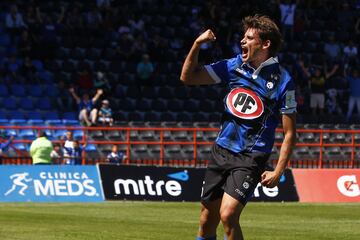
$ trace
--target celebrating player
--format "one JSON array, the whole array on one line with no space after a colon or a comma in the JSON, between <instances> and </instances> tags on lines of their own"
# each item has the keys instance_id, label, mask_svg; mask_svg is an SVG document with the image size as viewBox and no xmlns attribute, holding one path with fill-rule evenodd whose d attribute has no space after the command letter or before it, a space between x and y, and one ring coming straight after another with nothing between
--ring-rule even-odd
<instances>
[{"instance_id":1,"label":"celebrating player","mask_svg":"<svg viewBox=\"0 0 360 240\"><path fill-rule=\"evenodd\" d=\"M281 35L277 26L271 19L265 16L256 15L247 17L243 20L244 36L241 42L242 53L234 58L203 66L199 66L198 57L201 45L216 40L215 34L210 30L205 31L196 39L183 64L181 75L181 80L186 84L195 85L225 83L228 88L228 93L224 99L224 111L221 123L221 129L213 147L212 156L207 169L202 190L202 206L197 240L216 240L216 229L221 219L228 240L243 239L239 221L242 210L251 196L258 182L267 187L272 187L276 186L289 160L295 140L296 133L295 124L296 105L295 96L295 86L288 72L281 67L276 56L281 44ZM271 152L274 142L275 130L281 118L284 131L284 139L275 171L265 171L265 166Z\"/></svg>"}]
</instances>

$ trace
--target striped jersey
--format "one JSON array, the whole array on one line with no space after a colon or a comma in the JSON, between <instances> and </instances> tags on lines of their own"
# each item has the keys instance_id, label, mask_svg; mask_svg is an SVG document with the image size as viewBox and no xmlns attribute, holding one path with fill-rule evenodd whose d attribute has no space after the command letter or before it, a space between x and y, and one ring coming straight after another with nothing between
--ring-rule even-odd
<instances>
[{"instance_id":1,"label":"striped jersey","mask_svg":"<svg viewBox=\"0 0 360 240\"><path fill-rule=\"evenodd\" d=\"M212 64L206 65L205 68L209 74L216 83L221 83L227 86L228 92L224 98L224 110L221 122L221 128L216 141L217 144L235 153L242 152L261 152L270 153L274 143L275 130L280 120L281 114L290 114L296 112L295 89L295 84L287 71L281 67L277 59L272 57L261 64L257 69L253 69L249 64L242 62L241 54L234 58L220 61Z\"/></svg>"}]
</instances>

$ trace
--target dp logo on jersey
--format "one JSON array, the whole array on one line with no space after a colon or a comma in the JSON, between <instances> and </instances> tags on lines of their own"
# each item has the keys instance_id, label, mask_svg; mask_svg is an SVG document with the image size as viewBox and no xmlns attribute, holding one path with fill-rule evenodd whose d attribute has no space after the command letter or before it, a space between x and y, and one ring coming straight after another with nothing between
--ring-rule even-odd
<instances>
[{"instance_id":1,"label":"dp logo on jersey","mask_svg":"<svg viewBox=\"0 0 360 240\"><path fill-rule=\"evenodd\" d=\"M236 116L243 119L254 119L260 117L264 110L263 101L252 91L248 89L240 88L236 88L232 90L231 91L227 96L226 103L228 108L231 113Z\"/></svg>"}]
</instances>

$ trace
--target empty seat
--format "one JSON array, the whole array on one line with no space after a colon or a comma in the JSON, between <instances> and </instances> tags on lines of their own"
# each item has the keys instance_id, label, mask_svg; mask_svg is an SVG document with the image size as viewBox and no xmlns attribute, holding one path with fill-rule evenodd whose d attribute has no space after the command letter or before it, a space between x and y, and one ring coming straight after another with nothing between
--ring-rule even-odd
<instances>
[{"instance_id":1,"label":"empty seat","mask_svg":"<svg viewBox=\"0 0 360 240\"><path fill-rule=\"evenodd\" d=\"M3 97L7 97L9 94L8 87L6 85L2 84L0 84L0 96Z\"/></svg>"},{"instance_id":2,"label":"empty seat","mask_svg":"<svg viewBox=\"0 0 360 240\"><path fill-rule=\"evenodd\" d=\"M7 98L3 99L2 105L5 109L9 110L13 110L17 109L17 103L16 99L12 98Z\"/></svg>"},{"instance_id":3,"label":"empty seat","mask_svg":"<svg viewBox=\"0 0 360 240\"><path fill-rule=\"evenodd\" d=\"M30 129L20 129L18 133L18 136L20 139L33 140L35 139L37 135L34 130Z\"/></svg>"},{"instance_id":4,"label":"empty seat","mask_svg":"<svg viewBox=\"0 0 360 240\"><path fill-rule=\"evenodd\" d=\"M12 84L14 85L10 85L10 89L13 96L21 97L25 97L26 96L26 92L24 86L17 84Z\"/></svg>"},{"instance_id":5,"label":"empty seat","mask_svg":"<svg viewBox=\"0 0 360 240\"><path fill-rule=\"evenodd\" d=\"M27 110L33 110L34 108L34 106L33 99L28 97L26 98L21 98L19 103L19 107L22 109Z\"/></svg>"}]
</instances>

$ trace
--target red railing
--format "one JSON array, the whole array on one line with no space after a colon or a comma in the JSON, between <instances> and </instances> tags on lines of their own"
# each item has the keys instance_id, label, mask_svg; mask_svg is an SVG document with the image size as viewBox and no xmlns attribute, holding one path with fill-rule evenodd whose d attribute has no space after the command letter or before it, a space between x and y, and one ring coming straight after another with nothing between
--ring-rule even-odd
<instances>
[{"instance_id":1,"label":"red railing","mask_svg":"<svg viewBox=\"0 0 360 240\"><path fill-rule=\"evenodd\" d=\"M154 127L102 127L44 126L0 126L1 130L12 129L17 131L25 129L31 129L36 131L45 130L71 130L83 130L83 136L80 142L87 142L98 146L103 145L110 145L114 144L122 146L128 157L123 164L145 164L160 165L203 166L207 164L208 158L203 158L199 159L197 149L205 145L209 146L213 144L213 138L211 141L197 134L205 135L210 132L214 136L218 132L218 128L176 128ZM357 147L360 147L360 137L358 143L355 137L360 135L360 130L334 130L312 129L297 129L297 135L309 133L315 134L316 139L307 139L311 142L304 142L298 141L291 161L288 166L292 167L325 168L360 168L360 156L357 156ZM159 152L158 156L135 158L131 153L135 145L154 145L159 147ZM31 159L27 152L16 151L16 156L2 156L3 164L31 164ZM171 145L192 146L192 154L182 158L165 155L165 151ZM120 140L93 139L88 140L91 131L100 131L108 134L115 131L120 132ZM94 164L106 161L106 156L102 155L96 156L91 156L88 154L83 157L83 164ZM329 142L328 134L343 134L347 136L343 141L337 142ZM318 153L314 154L307 154L303 152L302 155L296 153L300 147L318 148ZM324 157L325 149L329 147L336 147L340 148L340 155L335 153L333 157L331 155ZM137 136L137 133L146 131L151 132L155 135L149 140L144 140ZM184 140L178 141L171 137L180 131L186 132L187 136ZM282 138L277 137L275 140L274 149L281 147ZM19 139L15 139L13 143L23 143L30 144L33 140ZM271 158L271 162L274 166L277 160L278 154L275 150ZM277 129L278 134L282 132L282 129ZM52 142L61 142L58 138ZM342 148L351 148L345 150Z\"/></svg>"}]
</instances>

